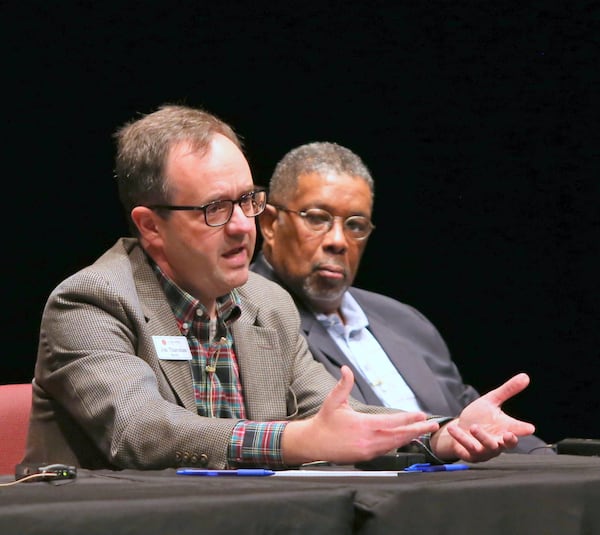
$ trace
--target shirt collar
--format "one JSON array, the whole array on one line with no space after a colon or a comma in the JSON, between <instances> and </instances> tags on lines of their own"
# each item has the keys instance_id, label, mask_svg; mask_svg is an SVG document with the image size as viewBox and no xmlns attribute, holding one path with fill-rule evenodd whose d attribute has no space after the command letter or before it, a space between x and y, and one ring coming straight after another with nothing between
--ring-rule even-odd
<instances>
[{"instance_id":1,"label":"shirt collar","mask_svg":"<svg viewBox=\"0 0 600 535\"><path fill-rule=\"evenodd\" d=\"M164 292L168 302L180 326L184 324L190 324L196 317L200 318L204 321L209 321L209 317L206 309L199 300L181 288L171 279L162 270L151 258L148 259ZM241 314L240 303L240 296L236 289L234 289L226 295L216 298L217 315L221 321L228 325L238 319Z\"/></svg>"},{"instance_id":2,"label":"shirt collar","mask_svg":"<svg viewBox=\"0 0 600 535\"><path fill-rule=\"evenodd\" d=\"M326 329L331 328L340 327L347 332L351 333L368 327L368 320L364 312L352 295L347 290L342 297L340 308L341 313L345 319L345 326L342 322L338 314L330 314L316 313L315 317Z\"/></svg>"}]
</instances>

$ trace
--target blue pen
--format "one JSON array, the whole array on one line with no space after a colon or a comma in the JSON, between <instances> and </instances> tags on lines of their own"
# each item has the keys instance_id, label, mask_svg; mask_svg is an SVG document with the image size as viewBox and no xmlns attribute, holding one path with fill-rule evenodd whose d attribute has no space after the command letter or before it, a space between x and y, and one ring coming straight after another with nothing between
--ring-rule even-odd
<instances>
[{"instance_id":1,"label":"blue pen","mask_svg":"<svg viewBox=\"0 0 600 535\"><path fill-rule=\"evenodd\" d=\"M404 471L415 472L428 472L451 471L457 471L470 469L468 465L458 463L438 465L432 465L429 463L416 463L404 469Z\"/></svg>"},{"instance_id":2,"label":"blue pen","mask_svg":"<svg viewBox=\"0 0 600 535\"><path fill-rule=\"evenodd\" d=\"M234 469L228 470L187 468L177 469L176 473L180 475L205 476L213 477L218 476L269 476L275 473L273 470L265 469Z\"/></svg>"}]
</instances>

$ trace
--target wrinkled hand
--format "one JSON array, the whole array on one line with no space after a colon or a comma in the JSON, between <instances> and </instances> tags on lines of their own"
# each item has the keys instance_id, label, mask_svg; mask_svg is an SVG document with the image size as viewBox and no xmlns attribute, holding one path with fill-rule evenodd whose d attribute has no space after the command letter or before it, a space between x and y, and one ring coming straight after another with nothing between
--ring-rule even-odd
<instances>
[{"instance_id":1,"label":"wrinkled hand","mask_svg":"<svg viewBox=\"0 0 600 535\"><path fill-rule=\"evenodd\" d=\"M437 456L443 459L459 458L471 462L485 461L498 455L504 451L515 447L520 436L534 434L535 428L532 424L513 418L502 411L502 404L509 399L524 390L530 382L529 376L523 372L514 376L497 388L480 397L465 408L457 419L444 426L432 438L431 445Z\"/></svg>"},{"instance_id":2,"label":"wrinkled hand","mask_svg":"<svg viewBox=\"0 0 600 535\"><path fill-rule=\"evenodd\" d=\"M310 419L288 422L282 438L282 451L285 464L292 465L319 460L330 461L339 464L351 464L381 455L406 444L419 435L438 431L439 427L436 421L426 420L426 414L421 412L392 412L388 414L370 414L357 412L349 406L348 400L354 381L354 377L349 367L343 365L341 379L326 397L318 413Z\"/></svg>"}]
</instances>

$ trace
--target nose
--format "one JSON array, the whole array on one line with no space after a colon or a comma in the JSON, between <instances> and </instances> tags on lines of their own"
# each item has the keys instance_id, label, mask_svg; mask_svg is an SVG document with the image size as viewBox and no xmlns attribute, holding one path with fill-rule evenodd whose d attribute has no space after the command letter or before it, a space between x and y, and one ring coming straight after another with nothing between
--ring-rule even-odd
<instances>
[{"instance_id":1,"label":"nose","mask_svg":"<svg viewBox=\"0 0 600 535\"><path fill-rule=\"evenodd\" d=\"M334 217L331 228L324 234L323 247L332 247L338 250L345 251L348 245L348 240L344 231L344 220L339 217Z\"/></svg>"},{"instance_id":2,"label":"nose","mask_svg":"<svg viewBox=\"0 0 600 535\"><path fill-rule=\"evenodd\" d=\"M247 217L239 204L233 204L233 211L230 219L226 225L226 227L234 232L248 232L252 230L255 226L255 217Z\"/></svg>"}]
</instances>

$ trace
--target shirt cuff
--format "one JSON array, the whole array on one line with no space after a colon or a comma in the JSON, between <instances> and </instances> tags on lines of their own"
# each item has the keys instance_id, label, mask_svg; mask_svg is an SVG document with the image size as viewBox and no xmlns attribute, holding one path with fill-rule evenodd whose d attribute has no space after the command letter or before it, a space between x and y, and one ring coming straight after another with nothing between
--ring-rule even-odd
<instances>
[{"instance_id":1,"label":"shirt cuff","mask_svg":"<svg viewBox=\"0 0 600 535\"><path fill-rule=\"evenodd\" d=\"M228 453L228 464L232 467L248 466L259 467L284 467L281 448L282 435L287 423L278 421L274 422L257 422L242 420L234 427Z\"/></svg>"}]
</instances>

